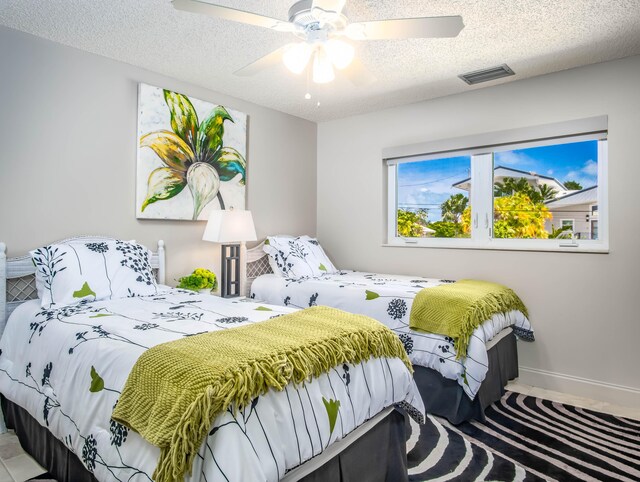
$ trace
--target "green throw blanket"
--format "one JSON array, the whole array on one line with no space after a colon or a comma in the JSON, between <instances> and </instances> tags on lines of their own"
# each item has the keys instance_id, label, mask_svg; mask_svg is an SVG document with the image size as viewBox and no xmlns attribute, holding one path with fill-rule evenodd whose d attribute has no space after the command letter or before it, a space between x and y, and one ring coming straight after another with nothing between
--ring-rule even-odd
<instances>
[{"instance_id":1,"label":"green throw blanket","mask_svg":"<svg viewBox=\"0 0 640 482\"><path fill-rule=\"evenodd\" d=\"M461 280L455 283L442 285L432 288L424 288L415 296L410 315L410 328L422 331L448 336L454 339L457 352L457 359L466 356L470 337L476 328L495 314L518 310L528 317L527 310L520 298L510 289L500 284L475 280Z\"/></svg>"},{"instance_id":2,"label":"green throw blanket","mask_svg":"<svg viewBox=\"0 0 640 482\"><path fill-rule=\"evenodd\" d=\"M133 367L111 418L136 431L149 442L161 448L159 462L153 477L156 482L181 481L191 469L193 460L218 414L232 406L239 410L270 389L283 390L290 382L301 383L344 363L356 364L374 357L400 357L412 373L412 366L398 337L389 329L374 319L331 308L318 306L250 325L187 337L151 348L142 355Z\"/></svg>"}]
</instances>

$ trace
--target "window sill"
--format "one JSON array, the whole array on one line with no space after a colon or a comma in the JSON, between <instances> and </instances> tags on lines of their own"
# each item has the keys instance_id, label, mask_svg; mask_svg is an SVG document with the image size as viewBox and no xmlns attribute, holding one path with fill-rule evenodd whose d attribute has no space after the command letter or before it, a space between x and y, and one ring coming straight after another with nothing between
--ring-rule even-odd
<instances>
[{"instance_id":1,"label":"window sill","mask_svg":"<svg viewBox=\"0 0 640 482\"><path fill-rule=\"evenodd\" d=\"M481 243L467 239L433 239L428 241L422 240L418 240L414 243L401 241L393 241L389 243L383 243L381 247L408 248L454 249L507 251L550 252L594 254L609 254L609 246L605 243L582 243L575 246L560 246L557 242L551 243L547 243L543 240L528 242L523 241L523 244L517 244L504 240L494 240L490 242ZM535 245L541 242L545 243L542 245Z\"/></svg>"}]
</instances>

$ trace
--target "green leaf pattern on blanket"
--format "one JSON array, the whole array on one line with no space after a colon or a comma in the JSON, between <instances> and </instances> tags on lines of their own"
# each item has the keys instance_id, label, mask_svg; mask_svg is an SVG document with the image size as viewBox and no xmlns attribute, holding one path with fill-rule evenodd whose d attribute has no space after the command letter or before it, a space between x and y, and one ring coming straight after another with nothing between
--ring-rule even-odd
<instances>
[{"instance_id":1,"label":"green leaf pattern on blanket","mask_svg":"<svg viewBox=\"0 0 640 482\"><path fill-rule=\"evenodd\" d=\"M334 399L326 400L323 396L322 400L328 415L330 431L330 434L332 434L334 430L337 417L340 406L340 401L332 400Z\"/></svg>"},{"instance_id":2,"label":"green leaf pattern on blanket","mask_svg":"<svg viewBox=\"0 0 640 482\"><path fill-rule=\"evenodd\" d=\"M95 393L102 391L104 388L104 381L97 372L92 365L90 373L91 379L90 392Z\"/></svg>"},{"instance_id":3,"label":"green leaf pattern on blanket","mask_svg":"<svg viewBox=\"0 0 640 482\"><path fill-rule=\"evenodd\" d=\"M320 263L319 268L319 270L326 272L327 270L327 268L323 265L325 264Z\"/></svg>"},{"instance_id":4,"label":"green leaf pattern on blanket","mask_svg":"<svg viewBox=\"0 0 640 482\"><path fill-rule=\"evenodd\" d=\"M372 300L376 299L380 296L378 293L368 290L365 291L366 295L366 300Z\"/></svg>"},{"instance_id":5,"label":"green leaf pattern on blanket","mask_svg":"<svg viewBox=\"0 0 640 482\"><path fill-rule=\"evenodd\" d=\"M96 293L91 289L87 282L85 282L81 288L80 290L74 291L73 296L75 298L83 298L87 296L92 296L96 297Z\"/></svg>"}]
</instances>

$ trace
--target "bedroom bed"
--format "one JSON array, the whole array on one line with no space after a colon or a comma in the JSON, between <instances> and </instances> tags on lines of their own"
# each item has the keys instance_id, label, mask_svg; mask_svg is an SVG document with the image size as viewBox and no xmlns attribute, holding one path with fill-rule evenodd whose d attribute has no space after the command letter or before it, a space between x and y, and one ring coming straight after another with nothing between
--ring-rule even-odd
<instances>
[{"instance_id":1,"label":"bedroom bed","mask_svg":"<svg viewBox=\"0 0 640 482\"><path fill-rule=\"evenodd\" d=\"M87 283L73 295L84 298L79 303L42 308L34 278L35 268L29 256L4 260L4 246L0 244L0 314L0 333L0 388L4 417L9 428L15 429L24 449L60 481L151 480L161 450L110 417L128 387L127 377L139 358L166 342L181 341L201 333L251 325L259 327L297 309L239 300L231 300L164 287L164 248L160 241L157 253L149 253L148 260L158 282L146 278L132 253L125 250L124 265L138 269L139 290L153 290L148 294L133 293L123 298L96 300L96 282ZM218 415L194 459L192 475L184 480L345 480L397 480L407 479L405 444L404 416L392 407L400 406L419 419L424 408L412 377L400 358L371 358L358 364L343 363L301 385L287 384L282 391L269 390L238 411L228 409ZM82 243L103 255L112 238L82 237L55 243L64 246ZM113 275L107 288L116 289ZM61 272L60 264L50 272Z\"/></svg>"},{"instance_id":2,"label":"bedroom bed","mask_svg":"<svg viewBox=\"0 0 640 482\"><path fill-rule=\"evenodd\" d=\"M299 261L283 253L281 244L276 253L274 245L278 240L263 243L247 251L247 293L250 298L284 306L303 307L315 305L326 305L375 318L396 332L402 341L414 366L416 382L423 398L427 412L445 417L454 425L473 418L484 422L484 409L503 395L508 381L518 376L517 339L533 340L533 333L527 317L519 310L494 315L475 330L470 340L466 357L457 360L455 344L452 339L441 335L417 331L409 327L409 318L414 298L421 290L447 284L453 281L410 276L390 275L335 269L314 239L305 236L300 238L313 243L311 247L319 251L303 261L312 266L319 263L323 272L314 274L308 266L302 265L302 276L284 275L283 267ZM290 273L300 273L300 266L294 266ZM265 250L277 254L269 257Z\"/></svg>"}]
</instances>

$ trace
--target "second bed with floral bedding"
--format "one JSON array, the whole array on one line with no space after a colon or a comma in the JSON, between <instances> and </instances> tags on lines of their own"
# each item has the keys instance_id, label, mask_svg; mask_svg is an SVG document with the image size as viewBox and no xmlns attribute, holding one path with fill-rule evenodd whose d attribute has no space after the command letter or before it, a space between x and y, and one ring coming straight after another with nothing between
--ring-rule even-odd
<instances>
[{"instance_id":1,"label":"second bed with floral bedding","mask_svg":"<svg viewBox=\"0 0 640 482\"><path fill-rule=\"evenodd\" d=\"M314 238L307 237L274 236L268 237L264 244L253 249L252 258L259 261L262 249L268 256L271 274L263 274L252 280L250 296L255 299L274 304L299 308L318 305L324 305L372 317L388 326L400 337L413 364L435 370L445 378L456 381L471 400L475 398L489 370L488 345L513 331L519 338L529 341L534 339L533 331L528 319L521 310L510 310L492 315L472 332L465 355L459 357L455 341L450 337L434 333L427 333L410 328L410 314L415 297L419 292L455 282L450 280L397 275L389 275L337 269Z\"/></svg>"},{"instance_id":2,"label":"second bed with floral bedding","mask_svg":"<svg viewBox=\"0 0 640 482\"><path fill-rule=\"evenodd\" d=\"M476 396L487 374L489 362L487 344L507 330L513 330L520 339L533 340L533 332L528 319L521 311L515 310L494 315L475 329L469 343L466 357L458 358L454 339L442 335L414 330L409 327L409 319L414 299L419 291L454 282L448 280L396 275L388 275L346 270L312 277L289 278L276 274L265 274L255 279L251 286L251 297L265 302L293 307L306 307L316 305L325 305L372 317L382 322L396 332L403 342L411 360L415 365L434 369L447 379L456 380L471 400Z\"/></svg>"}]
</instances>

